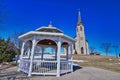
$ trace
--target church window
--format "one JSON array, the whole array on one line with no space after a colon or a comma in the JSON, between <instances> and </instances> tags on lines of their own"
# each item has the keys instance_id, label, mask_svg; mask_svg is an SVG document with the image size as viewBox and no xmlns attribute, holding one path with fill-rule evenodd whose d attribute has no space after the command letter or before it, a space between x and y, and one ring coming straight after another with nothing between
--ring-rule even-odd
<instances>
[{"instance_id":1,"label":"church window","mask_svg":"<svg viewBox=\"0 0 120 80\"><path fill-rule=\"evenodd\" d=\"M80 28L80 31L82 31L82 25Z\"/></svg>"},{"instance_id":2,"label":"church window","mask_svg":"<svg viewBox=\"0 0 120 80\"><path fill-rule=\"evenodd\" d=\"M84 49L85 48L81 47L81 54L84 54Z\"/></svg>"}]
</instances>

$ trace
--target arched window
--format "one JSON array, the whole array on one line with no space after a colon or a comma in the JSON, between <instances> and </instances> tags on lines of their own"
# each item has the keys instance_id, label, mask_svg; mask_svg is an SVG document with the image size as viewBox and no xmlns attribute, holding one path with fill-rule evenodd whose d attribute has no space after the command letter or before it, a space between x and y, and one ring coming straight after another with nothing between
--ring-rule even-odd
<instances>
[{"instance_id":1,"label":"arched window","mask_svg":"<svg viewBox=\"0 0 120 80\"><path fill-rule=\"evenodd\" d=\"M36 56L40 56L40 59L43 60L49 60L47 59L56 60L57 59L56 54L57 56L57 50L56 52L57 46L57 45L55 41L48 39L42 39L44 40L40 40L37 44L36 47L38 48L35 48L35 52L37 53ZM56 56L52 58L51 55L52 55Z\"/></svg>"},{"instance_id":2,"label":"arched window","mask_svg":"<svg viewBox=\"0 0 120 80\"><path fill-rule=\"evenodd\" d=\"M84 49L85 48L81 47L81 54L84 54Z\"/></svg>"},{"instance_id":3,"label":"arched window","mask_svg":"<svg viewBox=\"0 0 120 80\"><path fill-rule=\"evenodd\" d=\"M82 31L82 25L80 28L80 31Z\"/></svg>"},{"instance_id":4,"label":"arched window","mask_svg":"<svg viewBox=\"0 0 120 80\"><path fill-rule=\"evenodd\" d=\"M28 56L29 58L30 54L30 53L32 46L32 42L33 41L29 40L25 43L24 49L24 53L23 56ZM29 55L28 55L28 54L29 54Z\"/></svg>"}]
</instances>

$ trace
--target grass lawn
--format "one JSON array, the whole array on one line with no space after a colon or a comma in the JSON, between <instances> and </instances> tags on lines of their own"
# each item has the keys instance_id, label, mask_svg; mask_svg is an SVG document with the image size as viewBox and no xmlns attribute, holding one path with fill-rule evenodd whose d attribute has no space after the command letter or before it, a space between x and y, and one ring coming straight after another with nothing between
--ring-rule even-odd
<instances>
[{"instance_id":1,"label":"grass lawn","mask_svg":"<svg viewBox=\"0 0 120 80\"><path fill-rule=\"evenodd\" d=\"M87 55L73 55L73 59L81 60L85 60L89 62L75 62L80 65L78 66L92 66L100 68L109 70L113 71L118 72L120 73L120 61L119 60L112 57L101 56ZM118 65L118 63L119 63L119 64Z\"/></svg>"}]
</instances>

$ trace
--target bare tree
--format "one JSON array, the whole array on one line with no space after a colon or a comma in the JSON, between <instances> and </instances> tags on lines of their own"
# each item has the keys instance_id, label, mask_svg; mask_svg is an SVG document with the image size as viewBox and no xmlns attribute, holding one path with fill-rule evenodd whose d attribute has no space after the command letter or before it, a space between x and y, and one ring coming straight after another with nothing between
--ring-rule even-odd
<instances>
[{"instance_id":1,"label":"bare tree","mask_svg":"<svg viewBox=\"0 0 120 80\"><path fill-rule=\"evenodd\" d=\"M109 52L109 51L111 47L111 43L106 43L108 42L104 43L101 45L101 48L103 48L106 54L107 57Z\"/></svg>"},{"instance_id":2,"label":"bare tree","mask_svg":"<svg viewBox=\"0 0 120 80\"><path fill-rule=\"evenodd\" d=\"M12 40L15 46L16 58L17 58L16 61L17 62L18 57L20 54L22 43L23 42L19 39L17 38L23 33L19 33L15 32L14 33L12 37Z\"/></svg>"},{"instance_id":3,"label":"bare tree","mask_svg":"<svg viewBox=\"0 0 120 80\"><path fill-rule=\"evenodd\" d=\"M89 48L90 53L94 53L95 49L95 47L91 46Z\"/></svg>"},{"instance_id":4,"label":"bare tree","mask_svg":"<svg viewBox=\"0 0 120 80\"><path fill-rule=\"evenodd\" d=\"M112 48L113 46L116 56L117 58L118 56L118 52L117 51L119 46L117 45L113 45Z\"/></svg>"},{"instance_id":5,"label":"bare tree","mask_svg":"<svg viewBox=\"0 0 120 80\"><path fill-rule=\"evenodd\" d=\"M13 40L14 44L16 47L16 48L20 49L22 44L22 41L19 39L17 38L22 34L24 33L20 33L14 32L13 36Z\"/></svg>"}]
</instances>

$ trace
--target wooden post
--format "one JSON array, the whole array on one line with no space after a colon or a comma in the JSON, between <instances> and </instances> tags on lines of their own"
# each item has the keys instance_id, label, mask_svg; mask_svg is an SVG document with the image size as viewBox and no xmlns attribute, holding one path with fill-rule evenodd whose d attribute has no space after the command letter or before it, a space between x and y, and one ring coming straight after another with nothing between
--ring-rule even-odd
<instances>
[{"instance_id":1,"label":"wooden post","mask_svg":"<svg viewBox=\"0 0 120 80\"><path fill-rule=\"evenodd\" d=\"M61 41L59 40L57 44L57 77L61 76L60 75L60 58L61 46Z\"/></svg>"},{"instance_id":2,"label":"wooden post","mask_svg":"<svg viewBox=\"0 0 120 80\"><path fill-rule=\"evenodd\" d=\"M67 51L68 49L67 60L69 60L69 55L71 60L71 44L69 44L68 48Z\"/></svg>"},{"instance_id":3,"label":"wooden post","mask_svg":"<svg viewBox=\"0 0 120 80\"><path fill-rule=\"evenodd\" d=\"M21 53L20 60L23 58L24 50L25 42L22 43Z\"/></svg>"},{"instance_id":4,"label":"wooden post","mask_svg":"<svg viewBox=\"0 0 120 80\"><path fill-rule=\"evenodd\" d=\"M35 45L36 41L35 38L32 42L32 47L30 60L30 64L28 76L31 76L32 72L33 61L34 57L34 50L36 43Z\"/></svg>"},{"instance_id":5,"label":"wooden post","mask_svg":"<svg viewBox=\"0 0 120 80\"><path fill-rule=\"evenodd\" d=\"M57 60L57 46L55 49L55 60Z\"/></svg>"},{"instance_id":6,"label":"wooden post","mask_svg":"<svg viewBox=\"0 0 120 80\"><path fill-rule=\"evenodd\" d=\"M71 64L71 72L73 72L73 60L72 62L73 58L73 51L74 47L72 43L71 45L71 50L70 57L70 61L72 61Z\"/></svg>"},{"instance_id":7,"label":"wooden post","mask_svg":"<svg viewBox=\"0 0 120 80\"><path fill-rule=\"evenodd\" d=\"M69 46L67 46L66 49L66 60L68 60L69 50Z\"/></svg>"},{"instance_id":8,"label":"wooden post","mask_svg":"<svg viewBox=\"0 0 120 80\"><path fill-rule=\"evenodd\" d=\"M25 42L22 43L21 53L20 60L19 64L18 71L20 71L20 67L21 65L20 64L22 60L24 51Z\"/></svg>"},{"instance_id":9,"label":"wooden post","mask_svg":"<svg viewBox=\"0 0 120 80\"><path fill-rule=\"evenodd\" d=\"M30 57L30 49L29 49L27 54L28 56L29 59Z\"/></svg>"},{"instance_id":10,"label":"wooden post","mask_svg":"<svg viewBox=\"0 0 120 80\"><path fill-rule=\"evenodd\" d=\"M41 60L43 60L44 50L44 46L42 46L42 49Z\"/></svg>"}]
</instances>

